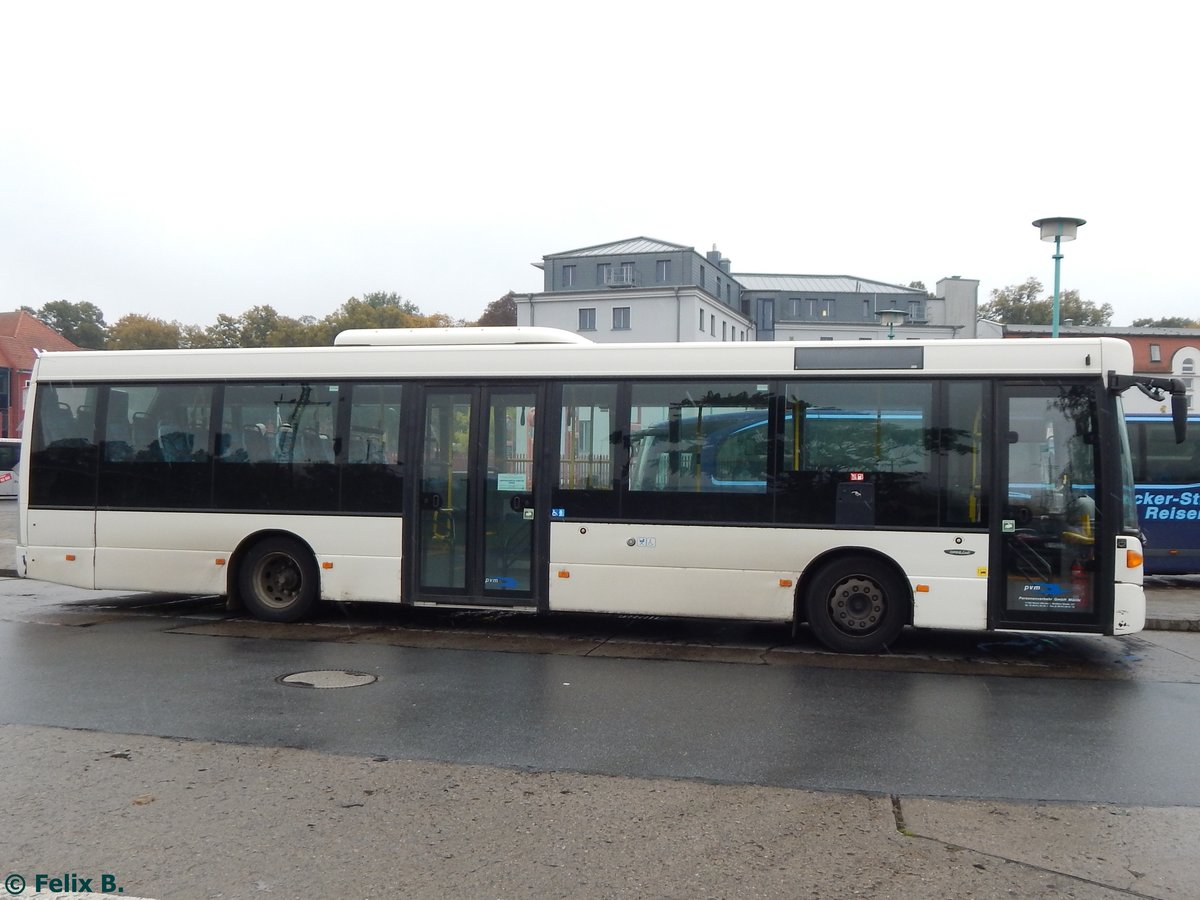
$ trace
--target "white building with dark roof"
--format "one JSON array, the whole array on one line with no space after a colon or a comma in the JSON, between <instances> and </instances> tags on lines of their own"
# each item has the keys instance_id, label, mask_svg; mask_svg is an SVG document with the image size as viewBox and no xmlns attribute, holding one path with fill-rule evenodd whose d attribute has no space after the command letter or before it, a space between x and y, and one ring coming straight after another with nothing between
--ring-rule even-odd
<instances>
[{"instance_id":1,"label":"white building with dark roof","mask_svg":"<svg viewBox=\"0 0 1200 900\"><path fill-rule=\"evenodd\" d=\"M693 248L644 236L547 255L538 265L544 272L544 290L539 293L516 296L518 325L550 326L578 332L595 341L684 341L807 340L975 337L978 281L956 277L939 280L934 296L923 290L850 275L741 274L716 248L702 255ZM884 325L882 314L885 310L900 314L902 324Z\"/></svg>"}]
</instances>

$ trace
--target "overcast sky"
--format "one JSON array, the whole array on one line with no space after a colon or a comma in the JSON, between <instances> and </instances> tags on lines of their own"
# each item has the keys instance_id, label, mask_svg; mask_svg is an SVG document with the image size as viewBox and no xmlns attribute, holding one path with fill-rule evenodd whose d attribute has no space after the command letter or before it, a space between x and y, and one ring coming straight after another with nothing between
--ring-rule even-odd
<instances>
[{"instance_id":1,"label":"overcast sky","mask_svg":"<svg viewBox=\"0 0 1200 900\"><path fill-rule=\"evenodd\" d=\"M265 303L290 316L324 316L352 295L393 290L426 311L472 319L505 291L540 291L541 271L530 265L546 254L642 235L707 250L716 244L738 272L844 274L899 283L957 275L980 279L980 296L1033 275L1052 288L1054 245L1040 242L1031 221L1048 215L1085 218L1077 241L1064 245L1063 288L1114 306L1114 325L1145 316L1200 316L1200 269L1194 255L1197 200L1195 22L1187 4L854 2L841 4L768 2L440 3L96 2L6 3L0 37L0 310L64 299L95 303L110 323L131 312L202 325Z\"/></svg>"}]
</instances>

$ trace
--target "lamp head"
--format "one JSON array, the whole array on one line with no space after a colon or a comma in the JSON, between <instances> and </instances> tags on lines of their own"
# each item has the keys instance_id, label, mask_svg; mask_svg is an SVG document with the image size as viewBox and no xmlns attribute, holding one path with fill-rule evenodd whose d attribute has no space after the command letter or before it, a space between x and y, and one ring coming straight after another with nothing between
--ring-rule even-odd
<instances>
[{"instance_id":1,"label":"lamp head","mask_svg":"<svg viewBox=\"0 0 1200 900\"><path fill-rule=\"evenodd\" d=\"M1086 220L1069 217L1052 217L1035 220L1032 224L1040 229L1040 238L1044 241L1052 242L1057 239L1064 242L1076 239L1078 227L1086 224Z\"/></svg>"}]
</instances>

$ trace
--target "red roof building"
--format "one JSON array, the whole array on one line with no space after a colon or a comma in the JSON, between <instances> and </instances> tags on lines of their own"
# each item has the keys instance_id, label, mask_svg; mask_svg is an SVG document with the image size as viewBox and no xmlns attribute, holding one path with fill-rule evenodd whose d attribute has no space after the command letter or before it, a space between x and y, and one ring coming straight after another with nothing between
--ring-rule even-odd
<instances>
[{"instance_id":1,"label":"red roof building","mask_svg":"<svg viewBox=\"0 0 1200 900\"><path fill-rule=\"evenodd\" d=\"M1199 409L1196 398L1196 388L1200 383L1200 329L1182 328L1119 326L1062 326L1059 331L1060 337L1106 336L1124 339L1133 348L1135 373L1163 377L1176 377L1183 381L1187 392L1189 411L1194 415ZM1004 338L1044 338L1050 336L1052 330L1050 325L1003 325ZM1166 412L1169 408L1165 402L1149 401L1135 391L1125 394L1127 412Z\"/></svg>"},{"instance_id":2,"label":"red roof building","mask_svg":"<svg viewBox=\"0 0 1200 900\"><path fill-rule=\"evenodd\" d=\"M20 437L24 413L24 401L34 361L39 351L71 351L81 349L31 314L21 311L0 313L0 437Z\"/></svg>"}]
</instances>

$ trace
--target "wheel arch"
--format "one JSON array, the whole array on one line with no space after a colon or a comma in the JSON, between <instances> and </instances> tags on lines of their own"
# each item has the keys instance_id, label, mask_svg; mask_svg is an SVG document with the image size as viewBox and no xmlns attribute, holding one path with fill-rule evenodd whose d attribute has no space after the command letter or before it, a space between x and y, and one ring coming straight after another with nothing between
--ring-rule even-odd
<instances>
[{"instance_id":1,"label":"wheel arch","mask_svg":"<svg viewBox=\"0 0 1200 900\"><path fill-rule=\"evenodd\" d=\"M907 589L904 620L906 625L912 625L913 621L915 603L911 584L902 566L891 556L874 548L859 546L838 546L825 551L813 558L803 570L798 580L793 598L793 618L795 626L808 620L805 608L807 595L819 572L831 563L843 559L855 557L865 557L880 565L891 569Z\"/></svg>"},{"instance_id":2,"label":"wheel arch","mask_svg":"<svg viewBox=\"0 0 1200 900\"><path fill-rule=\"evenodd\" d=\"M230 598L241 604L242 600L239 594L238 579L240 569L248 552L260 542L275 538L284 538L295 541L303 546L313 559L317 573L318 601L323 597L322 582L322 572L314 550L308 541L293 531L275 528L264 528L246 535L231 554L226 575L226 589Z\"/></svg>"}]
</instances>

